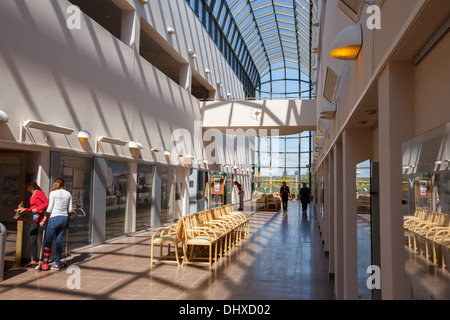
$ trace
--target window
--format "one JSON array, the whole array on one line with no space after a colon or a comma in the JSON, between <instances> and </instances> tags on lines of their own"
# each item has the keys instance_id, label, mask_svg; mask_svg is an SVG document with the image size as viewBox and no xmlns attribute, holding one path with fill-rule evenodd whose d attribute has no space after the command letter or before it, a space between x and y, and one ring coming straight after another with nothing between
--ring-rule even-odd
<instances>
[{"instance_id":1,"label":"window","mask_svg":"<svg viewBox=\"0 0 450 320\"><path fill-rule=\"evenodd\" d=\"M298 193L298 184L304 182L311 185L311 177L309 169L311 165L311 132L302 132L304 133L289 136L273 137L260 137L255 140L255 163L254 178L255 192L261 192L266 193L278 191L284 180L290 188L292 193Z\"/></svg>"}]
</instances>

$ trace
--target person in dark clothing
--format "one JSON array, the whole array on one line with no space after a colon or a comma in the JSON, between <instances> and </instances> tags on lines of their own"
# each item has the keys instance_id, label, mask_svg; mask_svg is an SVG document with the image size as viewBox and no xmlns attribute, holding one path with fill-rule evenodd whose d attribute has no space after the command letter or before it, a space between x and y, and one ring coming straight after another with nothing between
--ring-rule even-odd
<instances>
[{"instance_id":1,"label":"person in dark clothing","mask_svg":"<svg viewBox=\"0 0 450 320\"><path fill-rule=\"evenodd\" d=\"M300 190L300 200L302 204L302 210L303 214L306 214L308 205L310 203L311 193L310 189L306 186L306 183L303 183L303 187Z\"/></svg>"},{"instance_id":2,"label":"person in dark clothing","mask_svg":"<svg viewBox=\"0 0 450 320\"><path fill-rule=\"evenodd\" d=\"M239 201L239 206L238 210L241 211L243 211L244 203L244 191L241 184L236 181L235 180L234 185L236 185L238 189Z\"/></svg>"},{"instance_id":3,"label":"person in dark clothing","mask_svg":"<svg viewBox=\"0 0 450 320\"><path fill-rule=\"evenodd\" d=\"M283 213L286 213L287 211L288 201L290 194L290 190L288 186L286 184L284 181L280 189L280 194L283 204Z\"/></svg>"}]
</instances>

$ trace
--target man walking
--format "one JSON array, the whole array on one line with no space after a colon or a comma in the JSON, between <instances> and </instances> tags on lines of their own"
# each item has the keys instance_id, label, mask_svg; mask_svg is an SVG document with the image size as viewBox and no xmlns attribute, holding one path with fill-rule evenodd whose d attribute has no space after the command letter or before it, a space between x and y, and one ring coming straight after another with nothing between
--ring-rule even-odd
<instances>
[{"instance_id":1,"label":"man walking","mask_svg":"<svg viewBox=\"0 0 450 320\"><path fill-rule=\"evenodd\" d=\"M303 214L306 214L307 212L308 204L310 203L311 199L311 193L310 189L306 186L306 183L303 183L303 187L300 190L300 198L302 205L302 210Z\"/></svg>"},{"instance_id":2,"label":"man walking","mask_svg":"<svg viewBox=\"0 0 450 320\"><path fill-rule=\"evenodd\" d=\"M288 199L289 201L290 194L290 190L285 181L283 183L280 189L280 195L282 200L283 206L283 213L287 213Z\"/></svg>"}]
</instances>

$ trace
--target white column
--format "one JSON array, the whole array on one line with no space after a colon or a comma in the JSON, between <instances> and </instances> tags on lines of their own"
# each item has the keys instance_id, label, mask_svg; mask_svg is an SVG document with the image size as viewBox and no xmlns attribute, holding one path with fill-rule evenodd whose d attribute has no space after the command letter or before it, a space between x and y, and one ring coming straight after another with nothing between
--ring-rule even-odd
<instances>
[{"instance_id":1,"label":"white column","mask_svg":"<svg viewBox=\"0 0 450 320\"><path fill-rule=\"evenodd\" d=\"M324 173L324 211L323 232L323 236L324 248L325 252L329 252L330 248L329 240L330 238L330 199L329 178L330 174L329 167L329 158L327 158L323 161Z\"/></svg>"},{"instance_id":2,"label":"white column","mask_svg":"<svg viewBox=\"0 0 450 320\"><path fill-rule=\"evenodd\" d=\"M378 82L379 97L379 141L380 175L380 227L381 237L380 241L381 253L381 273L382 299L406 299L405 284L405 270L402 215L402 143L411 138L413 131L413 121L412 117L414 105L414 71L411 62L391 63L382 74Z\"/></svg>"},{"instance_id":3,"label":"white column","mask_svg":"<svg viewBox=\"0 0 450 320\"><path fill-rule=\"evenodd\" d=\"M189 92L191 92L192 82L192 68L190 64L185 64L180 67L179 80L179 85L183 88Z\"/></svg>"},{"instance_id":4,"label":"white column","mask_svg":"<svg viewBox=\"0 0 450 320\"><path fill-rule=\"evenodd\" d=\"M328 200L329 204L328 208L329 212L328 216L329 218L328 227L329 225L329 274L335 274L335 225L334 202L334 174L335 176L334 167L334 157L333 152L330 152L328 158L328 163L329 171L328 169L329 174L327 186L329 196L326 199Z\"/></svg>"},{"instance_id":5,"label":"white column","mask_svg":"<svg viewBox=\"0 0 450 320\"><path fill-rule=\"evenodd\" d=\"M342 183L343 179L342 150L342 142L337 142L333 148L334 157L333 158L334 183L333 187L334 193L334 246L335 288L335 293L338 300L344 300L344 292L343 251L343 203L342 199L343 195L342 189L343 185Z\"/></svg>"},{"instance_id":6,"label":"white column","mask_svg":"<svg viewBox=\"0 0 450 320\"><path fill-rule=\"evenodd\" d=\"M136 10L122 10L121 33L121 39L125 44L138 51L139 51L140 41L140 22L139 17Z\"/></svg>"},{"instance_id":7,"label":"white column","mask_svg":"<svg viewBox=\"0 0 450 320\"><path fill-rule=\"evenodd\" d=\"M358 257L357 234L357 222L356 191L356 165L361 162L370 159L372 155L372 138L370 130L360 129L345 129L343 134L343 216L344 274L344 299L351 300L359 299L358 290Z\"/></svg>"}]
</instances>

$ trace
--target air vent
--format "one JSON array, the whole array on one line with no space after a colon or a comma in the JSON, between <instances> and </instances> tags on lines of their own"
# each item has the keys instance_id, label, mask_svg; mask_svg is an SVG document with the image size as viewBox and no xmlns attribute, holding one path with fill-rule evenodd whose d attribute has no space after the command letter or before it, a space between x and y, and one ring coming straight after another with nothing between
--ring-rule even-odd
<instances>
[{"instance_id":1,"label":"air vent","mask_svg":"<svg viewBox=\"0 0 450 320\"><path fill-rule=\"evenodd\" d=\"M323 94L324 99L331 105L335 104L334 103L335 98L340 78L330 67L327 67L327 70Z\"/></svg>"},{"instance_id":2,"label":"air vent","mask_svg":"<svg viewBox=\"0 0 450 320\"><path fill-rule=\"evenodd\" d=\"M347 16L355 22L358 22L360 18L364 4L365 4L365 0L339 0L338 3L338 8L342 10Z\"/></svg>"}]
</instances>

